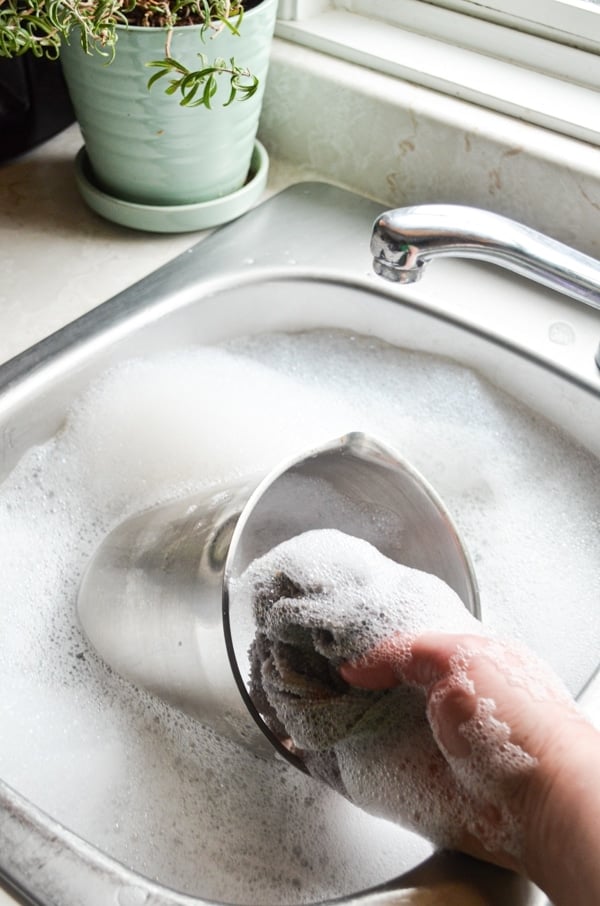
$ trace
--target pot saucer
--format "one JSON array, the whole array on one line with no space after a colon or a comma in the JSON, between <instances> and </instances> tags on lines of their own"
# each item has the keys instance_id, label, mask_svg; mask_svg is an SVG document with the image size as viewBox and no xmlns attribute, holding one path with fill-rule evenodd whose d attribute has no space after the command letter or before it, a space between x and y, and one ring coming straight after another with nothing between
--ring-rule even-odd
<instances>
[{"instance_id":1,"label":"pot saucer","mask_svg":"<svg viewBox=\"0 0 600 906\"><path fill-rule=\"evenodd\" d=\"M174 233L201 230L218 226L234 219L249 210L261 197L266 185L269 166L268 152L259 141L255 141L248 179L240 189L230 194L213 200L185 205L150 205L126 201L110 194L96 186L85 146L80 149L75 159L75 177L81 195L90 208L103 217L115 223L134 229L152 232Z\"/></svg>"}]
</instances>

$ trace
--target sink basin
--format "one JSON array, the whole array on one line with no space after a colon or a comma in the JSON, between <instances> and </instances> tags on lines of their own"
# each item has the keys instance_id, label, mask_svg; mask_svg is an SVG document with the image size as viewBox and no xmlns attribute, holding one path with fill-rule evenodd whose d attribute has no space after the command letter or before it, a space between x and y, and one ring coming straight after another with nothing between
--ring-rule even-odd
<instances>
[{"instance_id":1,"label":"sink basin","mask_svg":"<svg viewBox=\"0 0 600 906\"><path fill-rule=\"evenodd\" d=\"M148 359L188 348L227 344L241 337L268 334L306 338L316 333L364 351L380 343L409 355L431 356L432 371L445 362L472 375L465 385L477 396L480 380L489 390L492 409L515 406L518 416L560 451L576 450L590 479L586 488L591 535L597 530L600 460L600 375L594 361L600 335L600 313L485 265L454 260L440 262L420 285L405 288L386 284L372 274L369 247L370 226L382 207L367 199L322 183L295 185L213 235L135 285L0 368L0 478L8 483L22 456L64 433L66 417L74 402L104 372L137 358ZM150 866L127 867L126 848L119 858L104 851L100 839L91 839L9 781L0 780L0 873L8 890L42 905L192 906L216 901L167 882ZM458 855L432 852L414 841L412 854L394 875L387 860L380 876L365 889L331 891L321 898L298 894L298 903L430 904L435 892L449 906L473 902L487 906L527 906L546 902L541 892L512 875ZM600 724L600 696L597 598L566 602L563 609L549 618L529 588L520 611L508 614L486 609L485 587L481 613L501 629L518 625L518 635L551 659L593 720ZM484 480L465 489L434 449L421 451L407 436L407 448L424 459L418 466L445 497L454 495L450 508L461 522L461 499L490 493ZM535 453L541 488L537 499L544 500L544 480L557 469L557 458L541 446ZM49 758L42 737L32 749L31 771L43 771ZM485 561L486 522L475 533L466 517L467 546L480 544ZM553 534L540 525L540 557L552 562L557 552L546 549ZM599 549L588 546L577 556L589 558L597 583ZM414 412L406 423L414 434L430 431ZM495 468L473 457L468 469L483 473ZM15 694L15 710L27 711L30 701ZM533 512L527 529L534 537L540 513ZM575 489L565 486L565 499L574 499ZM176 834L174 827L166 827L165 840ZM247 903L264 902L248 893ZM82 750L82 761L93 757ZM512 467L517 482L518 461Z\"/></svg>"}]
</instances>

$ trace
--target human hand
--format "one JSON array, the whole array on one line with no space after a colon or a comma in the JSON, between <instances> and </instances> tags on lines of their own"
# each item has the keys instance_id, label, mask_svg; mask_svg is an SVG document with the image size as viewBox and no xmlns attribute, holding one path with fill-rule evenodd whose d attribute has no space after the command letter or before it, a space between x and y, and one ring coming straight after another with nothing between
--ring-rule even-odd
<instances>
[{"instance_id":1,"label":"human hand","mask_svg":"<svg viewBox=\"0 0 600 906\"><path fill-rule=\"evenodd\" d=\"M581 717L570 695L550 668L523 647L479 636L428 633L413 639L399 634L384 641L361 660L340 667L342 678L353 686L370 689L386 689L407 683L425 690L427 716L435 741L457 787L466 793L467 809L457 845L467 853L526 873L548 892L564 898L555 902L600 903L600 873L586 853L597 852L600 842L600 796L596 791L600 769L600 735ZM584 858L587 874L557 869L564 864L563 846L566 826L575 822L567 831L580 840L579 854ZM583 878L591 878L591 892L576 896L573 889ZM581 795L582 780L592 776L584 785L586 796ZM589 796L590 782L595 794Z\"/></svg>"}]
</instances>

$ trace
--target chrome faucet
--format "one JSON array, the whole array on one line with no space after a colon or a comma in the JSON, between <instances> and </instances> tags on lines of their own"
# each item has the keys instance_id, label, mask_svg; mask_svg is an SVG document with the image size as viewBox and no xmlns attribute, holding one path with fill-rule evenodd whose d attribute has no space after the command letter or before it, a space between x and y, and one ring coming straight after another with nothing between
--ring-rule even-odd
<instances>
[{"instance_id":1,"label":"chrome faucet","mask_svg":"<svg viewBox=\"0 0 600 906\"><path fill-rule=\"evenodd\" d=\"M371 245L374 272L390 281L408 284L420 279L427 263L435 257L461 257L481 260L499 265L600 310L600 262L509 218L476 208L457 205L419 205L386 211L374 223ZM600 345L596 354L596 363L600 369Z\"/></svg>"}]
</instances>

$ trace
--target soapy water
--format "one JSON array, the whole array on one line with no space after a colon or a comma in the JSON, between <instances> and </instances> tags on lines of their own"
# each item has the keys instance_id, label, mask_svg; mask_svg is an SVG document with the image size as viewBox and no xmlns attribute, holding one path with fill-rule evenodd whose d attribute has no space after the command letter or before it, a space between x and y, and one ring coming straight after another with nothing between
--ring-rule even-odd
<instances>
[{"instance_id":1,"label":"soapy water","mask_svg":"<svg viewBox=\"0 0 600 906\"><path fill-rule=\"evenodd\" d=\"M600 463L559 431L459 365L430 356L403 351L366 338L324 331L293 335L265 335L124 363L101 378L76 403L57 437L27 453L0 489L0 536L2 540L0 651L3 729L0 747L0 776L57 819L130 866L166 884L206 898L242 903L307 902L350 892L397 875L430 853L430 845L391 823L368 816L287 764L255 759L114 674L95 655L77 627L75 601L81 573L92 551L116 523L147 506L246 474L266 471L283 459L349 430L367 430L396 447L433 484L452 514L474 562L481 591L483 620L494 632L526 642L555 668L575 693L597 666L600 623Z\"/></svg>"},{"instance_id":2,"label":"soapy water","mask_svg":"<svg viewBox=\"0 0 600 906\"><path fill-rule=\"evenodd\" d=\"M300 756L311 773L366 810L413 829L447 849L459 846L465 830L475 834L487 849L522 859L522 826L507 802L506 792L535 767L537 759L512 740L513 728L498 718L496 702L485 693L480 696L469 674L473 662L484 660L531 701L560 706L571 719L582 720L566 688L548 666L524 646L497 640L465 607L458 595L437 577L392 561L365 540L335 529L315 529L290 538L255 560L229 588L240 608L255 613L256 633L252 648L251 697L272 731ZM413 644L427 632L457 635L462 639L441 675L427 683L398 681L411 662ZM339 674L339 666L372 657L386 651L386 664L394 666L392 688L359 689L346 684ZM460 725L461 746L450 751L440 741L437 717L455 692L474 700L474 714Z\"/></svg>"},{"instance_id":3,"label":"soapy water","mask_svg":"<svg viewBox=\"0 0 600 906\"><path fill-rule=\"evenodd\" d=\"M251 563L241 576L230 584L230 595L238 610L255 614L256 636L251 649L251 696L255 704L263 698L294 743L303 750L326 751L343 741L374 704L373 694L348 689L331 668L363 656L383 640L401 631L414 636L431 629L450 632L478 632L481 626L450 587L433 575L394 562L366 541L335 529L319 529L305 532L282 543ZM402 735L406 735L406 721L402 721Z\"/></svg>"}]
</instances>

